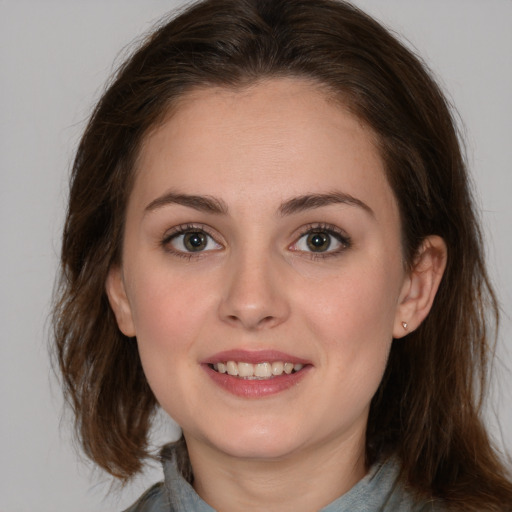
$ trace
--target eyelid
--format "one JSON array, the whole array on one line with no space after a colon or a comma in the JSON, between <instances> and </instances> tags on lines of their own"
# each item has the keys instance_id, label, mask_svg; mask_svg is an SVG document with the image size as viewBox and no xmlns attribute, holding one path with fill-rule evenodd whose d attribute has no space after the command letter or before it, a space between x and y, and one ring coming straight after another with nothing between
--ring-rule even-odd
<instances>
[{"instance_id":1,"label":"eyelid","mask_svg":"<svg viewBox=\"0 0 512 512\"><path fill-rule=\"evenodd\" d=\"M217 246L224 247L224 244L218 240L221 237L212 233L213 230L207 225L199 223L187 223L178 225L166 231L161 240L160 244L164 249L166 251L174 255L186 258L188 259L200 257L206 253L208 253L219 249L211 249L194 252L182 251L172 246L171 242L178 237L190 232L201 232L208 236Z\"/></svg>"},{"instance_id":2,"label":"eyelid","mask_svg":"<svg viewBox=\"0 0 512 512\"><path fill-rule=\"evenodd\" d=\"M351 247L352 243L350 236L342 229L335 225L324 223L310 223L297 230L294 236L294 242L288 246L289 250L305 255L313 259L321 259L339 255ZM218 248L194 252L182 251L173 247L171 241L179 236L187 233L196 231L205 233L220 248L224 248L226 243L219 241L220 235L209 226L201 223L187 223L178 225L166 231L161 240L160 245L169 253L188 259L201 257L208 253L218 250ZM314 232L321 233L326 233L336 239L340 244L339 248L322 252L306 251L295 248L301 238Z\"/></svg>"},{"instance_id":3,"label":"eyelid","mask_svg":"<svg viewBox=\"0 0 512 512\"><path fill-rule=\"evenodd\" d=\"M349 235L343 230L335 225L323 223L310 223L300 228L295 236L295 240L289 247L289 249L303 254L313 259L321 259L340 255L352 246L352 241ZM294 248L303 237L315 232L318 233L326 233L333 237L341 244L340 248L333 250L328 250L324 252L304 251Z\"/></svg>"}]
</instances>

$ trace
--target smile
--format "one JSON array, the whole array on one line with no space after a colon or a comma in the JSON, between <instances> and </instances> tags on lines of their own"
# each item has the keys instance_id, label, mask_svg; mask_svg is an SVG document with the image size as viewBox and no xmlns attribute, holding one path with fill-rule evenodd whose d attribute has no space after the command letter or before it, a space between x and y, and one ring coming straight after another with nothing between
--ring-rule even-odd
<instances>
[{"instance_id":1,"label":"smile","mask_svg":"<svg viewBox=\"0 0 512 512\"><path fill-rule=\"evenodd\" d=\"M254 364L249 362L226 361L210 365L212 369L219 373L237 377L249 380L265 380L280 376L284 374L289 375L300 371L304 366L304 364L279 361L269 362L263 362Z\"/></svg>"},{"instance_id":2,"label":"smile","mask_svg":"<svg viewBox=\"0 0 512 512\"><path fill-rule=\"evenodd\" d=\"M256 350L234 349L217 353L201 361L201 366L212 381L221 389L244 399L259 399L272 396L293 388L306 378L314 368L312 361L287 353L275 350Z\"/></svg>"}]
</instances>

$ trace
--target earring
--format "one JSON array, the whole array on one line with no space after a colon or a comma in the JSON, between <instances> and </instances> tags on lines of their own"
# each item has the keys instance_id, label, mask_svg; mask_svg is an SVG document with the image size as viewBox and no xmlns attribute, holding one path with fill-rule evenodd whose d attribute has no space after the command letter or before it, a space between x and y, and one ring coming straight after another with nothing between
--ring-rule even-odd
<instances>
[{"instance_id":1,"label":"earring","mask_svg":"<svg viewBox=\"0 0 512 512\"><path fill-rule=\"evenodd\" d=\"M402 327L403 325L404 330L407 330L408 325L407 322L402 322Z\"/></svg>"}]
</instances>

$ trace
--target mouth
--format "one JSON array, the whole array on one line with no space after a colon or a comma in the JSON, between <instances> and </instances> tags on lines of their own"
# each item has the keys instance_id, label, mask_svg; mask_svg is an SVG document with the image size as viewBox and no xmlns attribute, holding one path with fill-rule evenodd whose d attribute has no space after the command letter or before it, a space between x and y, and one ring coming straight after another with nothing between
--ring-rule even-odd
<instances>
[{"instance_id":1,"label":"mouth","mask_svg":"<svg viewBox=\"0 0 512 512\"><path fill-rule=\"evenodd\" d=\"M211 369L220 374L225 374L247 380L269 380L284 375L290 375L299 372L304 368L304 364L281 361L266 362L262 362L254 364L249 362L227 360L227 361L208 365Z\"/></svg>"},{"instance_id":2,"label":"mouth","mask_svg":"<svg viewBox=\"0 0 512 512\"><path fill-rule=\"evenodd\" d=\"M250 398L255 399L269 397L293 388L305 379L314 367L311 361L275 350L228 350L212 356L202 362L202 366L214 383L222 389L232 394L245 399Z\"/></svg>"}]
</instances>

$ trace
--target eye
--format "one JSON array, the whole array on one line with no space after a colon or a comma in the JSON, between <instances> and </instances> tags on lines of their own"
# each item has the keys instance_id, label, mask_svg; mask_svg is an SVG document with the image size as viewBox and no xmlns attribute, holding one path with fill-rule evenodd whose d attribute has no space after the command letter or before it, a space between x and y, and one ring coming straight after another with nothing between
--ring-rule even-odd
<instances>
[{"instance_id":1,"label":"eye","mask_svg":"<svg viewBox=\"0 0 512 512\"><path fill-rule=\"evenodd\" d=\"M291 247L292 250L318 254L332 255L339 253L350 246L350 241L349 237L343 234L333 227L327 227L320 226L316 227L309 227L298 239Z\"/></svg>"},{"instance_id":2,"label":"eye","mask_svg":"<svg viewBox=\"0 0 512 512\"><path fill-rule=\"evenodd\" d=\"M305 238L305 243L308 249L314 252L324 252L328 250L331 245L331 237L328 233L322 232L316 233L311 233L302 237Z\"/></svg>"},{"instance_id":3,"label":"eye","mask_svg":"<svg viewBox=\"0 0 512 512\"><path fill-rule=\"evenodd\" d=\"M221 249L223 247L215 241L214 238L202 229L197 227L191 227L183 226L177 228L174 232L167 236L163 242L164 246L173 252L186 254L203 252Z\"/></svg>"}]
</instances>

